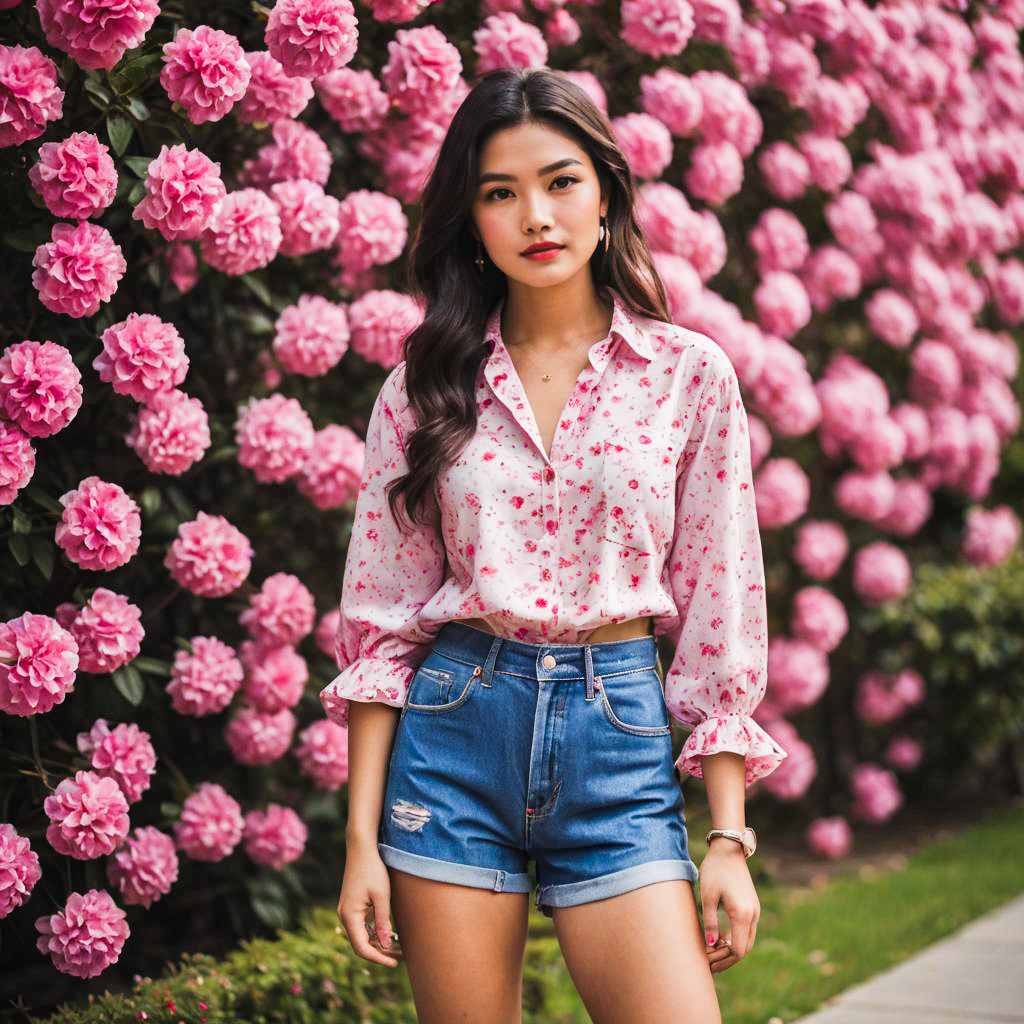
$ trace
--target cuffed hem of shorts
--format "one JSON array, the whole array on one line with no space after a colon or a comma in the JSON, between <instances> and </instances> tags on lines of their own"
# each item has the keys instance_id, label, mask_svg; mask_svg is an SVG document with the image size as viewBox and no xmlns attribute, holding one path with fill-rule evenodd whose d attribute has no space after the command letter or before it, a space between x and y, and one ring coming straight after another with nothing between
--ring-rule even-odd
<instances>
[{"instance_id":1,"label":"cuffed hem of shorts","mask_svg":"<svg viewBox=\"0 0 1024 1024\"><path fill-rule=\"evenodd\" d=\"M500 869L495 869L426 857L378 842L378 848L382 861L390 866L421 877L480 888L491 889L496 892L531 892L534 882L528 872L512 872Z\"/></svg>"},{"instance_id":2,"label":"cuffed hem of shorts","mask_svg":"<svg viewBox=\"0 0 1024 1024\"><path fill-rule=\"evenodd\" d=\"M668 859L648 862L595 878L564 884L539 887L537 898L538 909L549 916L544 907L569 907L616 896L655 882L680 879L694 883L698 877L698 868L691 860Z\"/></svg>"}]
</instances>

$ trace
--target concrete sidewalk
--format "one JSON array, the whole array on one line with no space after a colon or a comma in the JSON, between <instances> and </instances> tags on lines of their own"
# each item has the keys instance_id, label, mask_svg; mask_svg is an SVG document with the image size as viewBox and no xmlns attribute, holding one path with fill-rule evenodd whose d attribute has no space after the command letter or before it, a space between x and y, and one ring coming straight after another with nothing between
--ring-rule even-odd
<instances>
[{"instance_id":1,"label":"concrete sidewalk","mask_svg":"<svg viewBox=\"0 0 1024 1024\"><path fill-rule=\"evenodd\" d=\"M824 1009L800 1019L799 1024L981 1024L1010 1024L1024 1021L1024 896L977 920L893 968L836 996Z\"/></svg>"}]
</instances>

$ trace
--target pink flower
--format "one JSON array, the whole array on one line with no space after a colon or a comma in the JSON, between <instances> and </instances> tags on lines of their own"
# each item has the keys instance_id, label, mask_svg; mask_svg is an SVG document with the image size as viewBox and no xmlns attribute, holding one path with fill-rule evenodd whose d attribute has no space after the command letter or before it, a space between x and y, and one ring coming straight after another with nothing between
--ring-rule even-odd
<instances>
[{"instance_id":1,"label":"pink flower","mask_svg":"<svg viewBox=\"0 0 1024 1024\"><path fill-rule=\"evenodd\" d=\"M453 90L462 73L462 61L458 50L433 24L416 28L396 30L395 39L387 43L388 59L381 71L381 80L390 98L404 114L413 116L430 114L443 101L446 94Z\"/></svg>"},{"instance_id":2,"label":"pink flower","mask_svg":"<svg viewBox=\"0 0 1024 1024\"><path fill-rule=\"evenodd\" d=\"M143 222L147 228L156 228L166 240L199 238L226 192L220 173L220 166L197 149L189 149L181 143L170 147L162 145L159 154L148 165L145 182L146 194L133 211L132 217Z\"/></svg>"},{"instance_id":3,"label":"pink flower","mask_svg":"<svg viewBox=\"0 0 1024 1024\"><path fill-rule=\"evenodd\" d=\"M157 393L143 406L138 409L125 440L136 452L151 472L180 475L201 459L212 443L208 416L199 398L191 397L177 389L172 388Z\"/></svg>"},{"instance_id":4,"label":"pink flower","mask_svg":"<svg viewBox=\"0 0 1024 1024\"><path fill-rule=\"evenodd\" d=\"M769 639L768 652L768 698L781 713L808 707L819 699L828 685L829 677L828 660L824 651L805 640L776 636Z\"/></svg>"},{"instance_id":5,"label":"pink flower","mask_svg":"<svg viewBox=\"0 0 1024 1024\"><path fill-rule=\"evenodd\" d=\"M34 473L36 462L34 449L30 438L16 425L0 418L0 506L13 503L16 499L19 491L28 484Z\"/></svg>"},{"instance_id":6,"label":"pink flower","mask_svg":"<svg viewBox=\"0 0 1024 1024\"><path fill-rule=\"evenodd\" d=\"M549 46L572 46L578 42L582 33L578 22L565 8L561 8L550 15L544 23L544 35Z\"/></svg>"},{"instance_id":7,"label":"pink flower","mask_svg":"<svg viewBox=\"0 0 1024 1024\"><path fill-rule=\"evenodd\" d=\"M343 425L330 424L315 433L312 449L296 481L298 490L307 497L320 509L338 508L354 498L358 490L364 463L365 444L351 429Z\"/></svg>"},{"instance_id":8,"label":"pink flower","mask_svg":"<svg viewBox=\"0 0 1024 1024\"><path fill-rule=\"evenodd\" d=\"M786 271L771 271L766 274L754 292L754 298L760 322L765 331L787 339L807 324L811 317L811 306L806 290L798 277Z\"/></svg>"},{"instance_id":9,"label":"pink flower","mask_svg":"<svg viewBox=\"0 0 1024 1024\"><path fill-rule=\"evenodd\" d=\"M44 800L44 810L51 822L46 833L48 841L58 853L78 859L90 859L111 853L127 835L129 827L128 802L116 780L91 771L81 770L76 772L74 778L66 778L60 782L54 792Z\"/></svg>"},{"instance_id":10,"label":"pink flower","mask_svg":"<svg viewBox=\"0 0 1024 1024\"><path fill-rule=\"evenodd\" d=\"M141 622L141 609L123 596L101 586L95 589L88 600L76 614L68 628L77 642L79 657L79 671L94 673L108 673L129 662L139 654L144 632Z\"/></svg>"},{"instance_id":11,"label":"pink flower","mask_svg":"<svg viewBox=\"0 0 1024 1024\"><path fill-rule=\"evenodd\" d=\"M729 76L719 71L703 70L694 73L691 80L701 96L703 113L698 131L707 142L727 141L733 144L743 158L749 156L761 140L763 132L763 123L742 85Z\"/></svg>"},{"instance_id":12,"label":"pink flower","mask_svg":"<svg viewBox=\"0 0 1024 1024\"><path fill-rule=\"evenodd\" d=\"M348 349L349 341L348 319L344 307L333 303L321 296L303 294L297 303L284 309L276 320L273 350L285 371L313 377L323 375L337 364Z\"/></svg>"},{"instance_id":13,"label":"pink flower","mask_svg":"<svg viewBox=\"0 0 1024 1024\"><path fill-rule=\"evenodd\" d=\"M794 610L791 630L794 635L813 644L826 653L833 651L849 630L849 622L843 603L831 593L822 587L810 586L800 589L794 596Z\"/></svg>"},{"instance_id":14,"label":"pink flower","mask_svg":"<svg viewBox=\"0 0 1024 1024\"><path fill-rule=\"evenodd\" d=\"M639 178L658 178L672 162L672 136L663 123L647 114L627 114L620 118L614 118L611 123L615 138L634 174Z\"/></svg>"},{"instance_id":15,"label":"pink flower","mask_svg":"<svg viewBox=\"0 0 1024 1024\"><path fill-rule=\"evenodd\" d=\"M852 833L846 818L838 816L816 818L807 828L806 839L808 847L819 856L831 859L839 859L847 854L852 844Z\"/></svg>"},{"instance_id":16,"label":"pink flower","mask_svg":"<svg viewBox=\"0 0 1024 1024\"><path fill-rule=\"evenodd\" d=\"M891 476L884 470L876 470L869 472L852 470L843 474L836 484L834 493L837 506L850 516L864 519L870 522L877 522L890 513L895 499L895 484Z\"/></svg>"},{"instance_id":17,"label":"pink flower","mask_svg":"<svg viewBox=\"0 0 1024 1024\"><path fill-rule=\"evenodd\" d=\"M802 277L814 308L823 311L830 309L836 300L856 297L861 290L862 280L860 269L856 261L843 249L826 243L814 250L802 270Z\"/></svg>"},{"instance_id":18,"label":"pink flower","mask_svg":"<svg viewBox=\"0 0 1024 1024\"><path fill-rule=\"evenodd\" d=\"M0 123L0 147L18 145L37 137L45 131L47 123L61 117L64 93L58 86L57 66L36 47L8 46L0 45L0 107L3 111L3 119Z\"/></svg>"},{"instance_id":19,"label":"pink flower","mask_svg":"<svg viewBox=\"0 0 1024 1024\"><path fill-rule=\"evenodd\" d=\"M782 141L776 141L762 149L758 157L757 164L769 192L780 199L789 201L799 198L805 191L811 180L810 167L805 157L789 143Z\"/></svg>"},{"instance_id":20,"label":"pink flower","mask_svg":"<svg viewBox=\"0 0 1024 1024\"><path fill-rule=\"evenodd\" d=\"M340 618L340 611L338 607L333 607L322 615L314 631L314 641L318 649L331 659L334 654L334 639Z\"/></svg>"},{"instance_id":21,"label":"pink flower","mask_svg":"<svg viewBox=\"0 0 1024 1024\"><path fill-rule=\"evenodd\" d=\"M347 0L277 0L269 16L264 37L268 51L281 63L287 75L314 78L348 64L355 54L358 43L358 24L352 4Z\"/></svg>"},{"instance_id":22,"label":"pink flower","mask_svg":"<svg viewBox=\"0 0 1024 1024\"><path fill-rule=\"evenodd\" d=\"M849 151L845 144L835 137L810 133L803 133L797 139L800 150L807 161L812 182L825 192L836 194L852 175L852 159Z\"/></svg>"},{"instance_id":23,"label":"pink flower","mask_svg":"<svg viewBox=\"0 0 1024 1024\"><path fill-rule=\"evenodd\" d=\"M113 296L127 267L122 251L105 228L82 219L77 225L60 222L53 224L50 241L36 248L33 264L32 282L39 294L40 301L51 311L77 317L92 315Z\"/></svg>"},{"instance_id":24,"label":"pink flower","mask_svg":"<svg viewBox=\"0 0 1024 1024\"><path fill-rule=\"evenodd\" d=\"M250 596L249 605L242 613L239 620L253 638L266 645L296 644L312 631L315 618L314 600L312 594L295 575L279 571L267 578L259 590Z\"/></svg>"},{"instance_id":25,"label":"pink flower","mask_svg":"<svg viewBox=\"0 0 1024 1024\"><path fill-rule=\"evenodd\" d=\"M312 447L314 432L312 421L296 399L274 394L263 399L250 398L247 404L240 408L235 424L236 440L239 446L238 463L253 470L256 479L262 482L281 482L298 473Z\"/></svg>"},{"instance_id":26,"label":"pink flower","mask_svg":"<svg viewBox=\"0 0 1024 1024\"><path fill-rule=\"evenodd\" d=\"M380 126L387 114L390 100L372 71L345 67L317 78L314 84L322 106L345 133L359 133L372 131Z\"/></svg>"},{"instance_id":27,"label":"pink flower","mask_svg":"<svg viewBox=\"0 0 1024 1024\"><path fill-rule=\"evenodd\" d=\"M327 248L334 242L339 229L339 217L340 202L335 197L325 194L322 186L306 178L274 183L270 188L270 193L278 209L283 237L279 252L283 256L296 257Z\"/></svg>"},{"instance_id":28,"label":"pink flower","mask_svg":"<svg viewBox=\"0 0 1024 1024\"><path fill-rule=\"evenodd\" d=\"M863 820L872 823L880 823L888 820L903 803L903 798L893 773L873 763L867 762L857 766L851 774L850 782L855 798L854 813Z\"/></svg>"},{"instance_id":29,"label":"pink flower","mask_svg":"<svg viewBox=\"0 0 1024 1024\"><path fill-rule=\"evenodd\" d=\"M79 664L78 647L73 635L52 617L26 611L20 616L0 624L0 710L12 715L25 716L46 712L61 703L74 686L75 674Z\"/></svg>"},{"instance_id":30,"label":"pink flower","mask_svg":"<svg viewBox=\"0 0 1024 1024\"><path fill-rule=\"evenodd\" d=\"M989 510L979 506L972 506L967 513L967 528L962 544L961 555L975 566L988 567L1000 564L1008 558L1021 538L1021 521L1010 506L1003 505Z\"/></svg>"},{"instance_id":31,"label":"pink flower","mask_svg":"<svg viewBox=\"0 0 1024 1024\"><path fill-rule=\"evenodd\" d=\"M103 350L93 361L92 365L97 370L101 380L111 383L115 392L128 395L140 402L147 402L160 392L175 387L184 380L189 364L184 342L174 325L163 321L152 313L129 313L127 318L107 328L101 336Z\"/></svg>"},{"instance_id":32,"label":"pink flower","mask_svg":"<svg viewBox=\"0 0 1024 1024\"><path fill-rule=\"evenodd\" d=\"M4 918L28 899L35 885L41 877L41 872L38 855L32 850L29 839L19 835L12 824L2 823L0 827L0 919Z\"/></svg>"},{"instance_id":33,"label":"pink flower","mask_svg":"<svg viewBox=\"0 0 1024 1024\"><path fill-rule=\"evenodd\" d=\"M620 36L627 44L643 54L656 58L681 54L695 30L695 21L692 6L685 0L623 0L621 8L622 27Z\"/></svg>"},{"instance_id":34,"label":"pink flower","mask_svg":"<svg viewBox=\"0 0 1024 1024\"><path fill-rule=\"evenodd\" d=\"M955 351L949 344L933 339L924 339L916 345L911 355L911 373L908 390L915 400L925 405L948 404L954 401L962 382L961 366Z\"/></svg>"},{"instance_id":35,"label":"pink flower","mask_svg":"<svg viewBox=\"0 0 1024 1024\"><path fill-rule=\"evenodd\" d=\"M919 765L922 755L921 744L914 738L904 735L899 735L893 737L886 749L885 758L886 762L897 771L906 772L912 771Z\"/></svg>"},{"instance_id":36,"label":"pink flower","mask_svg":"<svg viewBox=\"0 0 1024 1024\"><path fill-rule=\"evenodd\" d=\"M253 708L241 708L227 724L224 730L224 738L232 754L239 763L245 765L259 765L268 764L280 758L290 747L296 722L293 713L287 707L273 713L263 712Z\"/></svg>"},{"instance_id":37,"label":"pink flower","mask_svg":"<svg viewBox=\"0 0 1024 1024\"><path fill-rule=\"evenodd\" d=\"M137 802L150 785L150 777L155 771L157 758L148 733L142 730L134 723L117 725L112 731L105 719L99 718L94 724L89 733L79 733L77 737L77 750L91 758L91 767L100 776L112 778L119 785L129 804Z\"/></svg>"},{"instance_id":38,"label":"pink flower","mask_svg":"<svg viewBox=\"0 0 1024 1024\"><path fill-rule=\"evenodd\" d=\"M408 223L400 203L391 196L365 189L359 189L348 193L341 202L338 215L340 229L336 240L341 265L350 272L388 263L400 256L407 240Z\"/></svg>"},{"instance_id":39,"label":"pink flower","mask_svg":"<svg viewBox=\"0 0 1024 1024\"><path fill-rule=\"evenodd\" d=\"M789 458L774 458L764 463L759 471L755 481L755 494L759 525L765 529L784 526L798 519L806 512L810 495L810 483L806 474L794 460Z\"/></svg>"},{"instance_id":40,"label":"pink flower","mask_svg":"<svg viewBox=\"0 0 1024 1024\"><path fill-rule=\"evenodd\" d=\"M474 49L477 55L476 71L478 76L493 70L507 68L540 68L548 63L548 48L542 32L536 26L522 20L516 14L507 11L488 16L480 27L473 32Z\"/></svg>"},{"instance_id":41,"label":"pink flower","mask_svg":"<svg viewBox=\"0 0 1024 1024\"><path fill-rule=\"evenodd\" d=\"M661 67L652 75L642 75L640 79L643 111L662 121L673 135L687 137L695 132L703 115L703 102L701 94L690 78L671 68Z\"/></svg>"},{"instance_id":42,"label":"pink flower","mask_svg":"<svg viewBox=\"0 0 1024 1024\"><path fill-rule=\"evenodd\" d=\"M241 45L235 36L207 25L200 25L194 29L182 27L177 30L172 40L163 46L163 66L160 75L160 81L172 102L180 103L190 121L197 124L221 120L244 95L251 79L251 69Z\"/></svg>"},{"instance_id":43,"label":"pink flower","mask_svg":"<svg viewBox=\"0 0 1024 1024\"><path fill-rule=\"evenodd\" d=\"M859 717L869 725L882 725L894 720L903 714L908 705L896 684L897 676L880 671L874 670L864 673L858 680L855 699L855 708Z\"/></svg>"},{"instance_id":44,"label":"pink flower","mask_svg":"<svg viewBox=\"0 0 1024 1024\"><path fill-rule=\"evenodd\" d=\"M361 356L386 368L392 368L399 362L405 338L422 322L423 312L419 304L410 296L386 289L374 289L366 292L348 306L348 314L351 333L350 346Z\"/></svg>"},{"instance_id":45,"label":"pink flower","mask_svg":"<svg viewBox=\"0 0 1024 1024\"><path fill-rule=\"evenodd\" d=\"M859 550L854 558L853 584L858 596L867 604L876 604L904 596L910 585L912 573L909 561L902 550L884 541L877 541Z\"/></svg>"},{"instance_id":46,"label":"pink flower","mask_svg":"<svg viewBox=\"0 0 1024 1024\"><path fill-rule=\"evenodd\" d=\"M211 216L201 236L200 247L204 259L213 266L231 275L240 275L264 266L271 262L278 251L283 237L276 205L270 197L257 188L244 188L227 194Z\"/></svg>"},{"instance_id":47,"label":"pink flower","mask_svg":"<svg viewBox=\"0 0 1024 1024\"><path fill-rule=\"evenodd\" d=\"M895 481L895 496L892 508L888 514L877 521L877 525L884 530L902 536L910 536L917 532L930 518L933 506L930 492L926 486L918 480L911 478L905 478Z\"/></svg>"},{"instance_id":48,"label":"pink flower","mask_svg":"<svg viewBox=\"0 0 1024 1024\"><path fill-rule=\"evenodd\" d=\"M66 53L83 68L98 69L112 69L126 51L141 44L159 12L157 0L61 0L37 0L37 8L42 29L49 45Z\"/></svg>"},{"instance_id":49,"label":"pink flower","mask_svg":"<svg viewBox=\"0 0 1024 1024\"><path fill-rule=\"evenodd\" d=\"M213 862L226 858L241 839L244 825L239 803L218 784L213 782L203 782L184 801L179 820L174 826L177 847L193 860Z\"/></svg>"},{"instance_id":50,"label":"pink flower","mask_svg":"<svg viewBox=\"0 0 1024 1024\"><path fill-rule=\"evenodd\" d=\"M295 752L302 773L311 778L317 789L336 790L348 780L348 729L327 719L322 719L314 722L299 735L300 744Z\"/></svg>"},{"instance_id":51,"label":"pink flower","mask_svg":"<svg viewBox=\"0 0 1024 1024\"><path fill-rule=\"evenodd\" d=\"M291 644L272 645L249 640L242 643L240 650L240 658L245 669L244 695L247 702L257 710L273 714L284 708L293 708L300 701L309 678L308 667L305 660Z\"/></svg>"},{"instance_id":52,"label":"pink flower","mask_svg":"<svg viewBox=\"0 0 1024 1024\"><path fill-rule=\"evenodd\" d=\"M421 12L438 0L368 0L367 4L376 20L391 23L399 23L411 20L418 16Z\"/></svg>"},{"instance_id":53,"label":"pink flower","mask_svg":"<svg viewBox=\"0 0 1024 1024\"><path fill-rule=\"evenodd\" d=\"M266 51L258 51L245 54L251 70L251 77L247 90L235 109L235 114L240 121L248 123L271 123L282 118L296 118L305 108L313 95L313 83L307 78L287 75L280 61Z\"/></svg>"},{"instance_id":54,"label":"pink flower","mask_svg":"<svg viewBox=\"0 0 1024 1024\"><path fill-rule=\"evenodd\" d=\"M999 265L998 269L991 279L991 283L997 308L1001 319L1006 325L1018 325L1024 318L1024 263L1015 259L1009 259Z\"/></svg>"},{"instance_id":55,"label":"pink flower","mask_svg":"<svg viewBox=\"0 0 1024 1024\"><path fill-rule=\"evenodd\" d=\"M109 571L127 563L138 552L141 536L141 517L138 505L120 486L92 475L83 479L76 488L65 493L58 499L65 509L55 532L55 541L65 552L70 560L81 568Z\"/></svg>"},{"instance_id":56,"label":"pink flower","mask_svg":"<svg viewBox=\"0 0 1024 1024\"><path fill-rule=\"evenodd\" d=\"M180 524L177 537L170 547L164 563L176 581L192 593L208 597L222 596L235 590L247 577L251 567L253 549L247 537L224 517L199 511L196 520Z\"/></svg>"},{"instance_id":57,"label":"pink flower","mask_svg":"<svg viewBox=\"0 0 1024 1024\"><path fill-rule=\"evenodd\" d=\"M46 437L58 432L72 420L82 404L83 392L80 373L67 348L51 341L23 341L9 345L0 356L0 413L15 423L26 434L32 437Z\"/></svg>"},{"instance_id":58,"label":"pink flower","mask_svg":"<svg viewBox=\"0 0 1024 1024\"><path fill-rule=\"evenodd\" d=\"M919 321L914 306L900 293L891 289L880 289L874 293L864 306L873 332L887 344L896 349L902 349L909 346L919 326Z\"/></svg>"},{"instance_id":59,"label":"pink flower","mask_svg":"<svg viewBox=\"0 0 1024 1024\"><path fill-rule=\"evenodd\" d=\"M83 894L72 891L62 911L35 919L35 927L41 933L36 945L40 953L50 955L54 965L59 971L81 978L96 977L118 960L129 933L125 912L115 904L108 891L92 889Z\"/></svg>"},{"instance_id":60,"label":"pink flower","mask_svg":"<svg viewBox=\"0 0 1024 1024\"><path fill-rule=\"evenodd\" d=\"M173 838L151 825L135 829L107 863L107 876L111 885L117 887L124 903L149 908L152 903L168 893L179 876L179 861Z\"/></svg>"},{"instance_id":61,"label":"pink flower","mask_svg":"<svg viewBox=\"0 0 1024 1024\"><path fill-rule=\"evenodd\" d=\"M223 710L229 703L242 684L244 673L243 667L233 648L214 637L196 636L190 640L192 651L176 650L171 673L171 679L166 688L174 710L179 713L199 717Z\"/></svg>"},{"instance_id":62,"label":"pink flower","mask_svg":"<svg viewBox=\"0 0 1024 1024\"><path fill-rule=\"evenodd\" d=\"M298 179L306 179L322 186L327 184L331 167L331 154L322 136L302 122L285 118L275 120L271 128L274 141L260 148L255 158L247 161L243 166L242 175L243 184L264 190L276 183Z\"/></svg>"},{"instance_id":63,"label":"pink flower","mask_svg":"<svg viewBox=\"0 0 1024 1024\"><path fill-rule=\"evenodd\" d=\"M169 278L181 294L187 293L197 283L197 259L193 247L184 242L172 242L165 251L165 259Z\"/></svg>"},{"instance_id":64,"label":"pink flower","mask_svg":"<svg viewBox=\"0 0 1024 1024\"><path fill-rule=\"evenodd\" d=\"M308 828L295 811L289 807L271 803L265 811L253 810L245 815L243 836L246 853L255 863L279 869L299 858L303 852L308 835Z\"/></svg>"},{"instance_id":65,"label":"pink flower","mask_svg":"<svg viewBox=\"0 0 1024 1024\"><path fill-rule=\"evenodd\" d=\"M770 208L762 212L755 227L749 233L750 244L757 254L761 273L765 274L772 271L795 271L800 269L808 257L810 249L805 227L794 214L781 208Z\"/></svg>"},{"instance_id":66,"label":"pink flower","mask_svg":"<svg viewBox=\"0 0 1024 1024\"><path fill-rule=\"evenodd\" d=\"M909 460L919 459L927 455L930 447L930 423L926 411L917 405L905 402L894 407L891 412L891 416L904 433L906 443L905 458Z\"/></svg>"},{"instance_id":67,"label":"pink flower","mask_svg":"<svg viewBox=\"0 0 1024 1024\"><path fill-rule=\"evenodd\" d=\"M817 772L817 765L812 748L800 738L795 728L784 719L778 718L765 722L764 729L786 752L786 758L772 773L761 780L762 787L779 799L789 801L796 800L804 795Z\"/></svg>"},{"instance_id":68,"label":"pink flower","mask_svg":"<svg viewBox=\"0 0 1024 1024\"><path fill-rule=\"evenodd\" d=\"M743 165L741 153L729 140L702 141L693 150L691 164L684 177L685 185L691 194L713 205L719 205L740 191L743 183Z\"/></svg>"},{"instance_id":69,"label":"pink flower","mask_svg":"<svg viewBox=\"0 0 1024 1024\"><path fill-rule=\"evenodd\" d=\"M820 74L820 66L814 52L812 40L791 35L780 25L769 24L766 28L767 40L771 62L769 81L780 91L784 93L790 105L796 107L806 106L812 100L817 79Z\"/></svg>"},{"instance_id":70,"label":"pink flower","mask_svg":"<svg viewBox=\"0 0 1024 1024\"><path fill-rule=\"evenodd\" d=\"M850 453L855 462L864 470L870 472L895 468L903 461L906 448L906 437L900 425L890 415L886 414L871 419L850 447Z\"/></svg>"},{"instance_id":71,"label":"pink flower","mask_svg":"<svg viewBox=\"0 0 1024 1024\"><path fill-rule=\"evenodd\" d=\"M114 163L107 148L94 134L87 132L75 132L60 143L48 142L40 146L38 160L28 171L30 182L43 199L48 209L54 216L81 219L89 218L108 207L115 197L118 179Z\"/></svg>"}]
</instances>

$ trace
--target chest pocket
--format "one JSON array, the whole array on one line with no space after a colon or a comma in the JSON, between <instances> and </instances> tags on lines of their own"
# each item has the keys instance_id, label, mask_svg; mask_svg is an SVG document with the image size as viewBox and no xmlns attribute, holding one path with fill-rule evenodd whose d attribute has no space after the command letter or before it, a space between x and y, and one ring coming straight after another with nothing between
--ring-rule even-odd
<instances>
[{"instance_id":1,"label":"chest pocket","mask_svg":"<svg viewBox=\"0 0 1024 1024\"><path fill-rule=\"evenodd\" d=\"M653 555L661 553L671 541L675 515L675 456L655 435L647 445L634 438L620 438L613 436L602 440L601 488L604 520L603 535L606 540Z\"/></svg>"}]
</instances>

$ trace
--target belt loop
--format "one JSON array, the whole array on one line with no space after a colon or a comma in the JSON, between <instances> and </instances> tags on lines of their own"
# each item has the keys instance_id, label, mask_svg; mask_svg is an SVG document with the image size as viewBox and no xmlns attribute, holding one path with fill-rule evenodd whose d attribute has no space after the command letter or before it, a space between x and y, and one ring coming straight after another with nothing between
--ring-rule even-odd
<instances>
[{"instance_id":1,"label":"belt loop","mask_svg":"<svg viewBox=\"0 0 1024 1024\"><path fill-rule=\"evenodd\" d=\"M590 643L584 645L585 675L585 701L592 701L595 696L592 651Z\"/></svg>"},{"instance_id":2,"label":"belt loop","mask_svg":"<svg viewBox=\"0 0 1024 1024\"><path fill-rule=\"evenodd\" d=\"M499 636L495 636L488 653L483 670L481 682L481 686L486 687L492 687L491 679L495 663L502 644L503 638Z\"/></svg>"}]
</instances>

